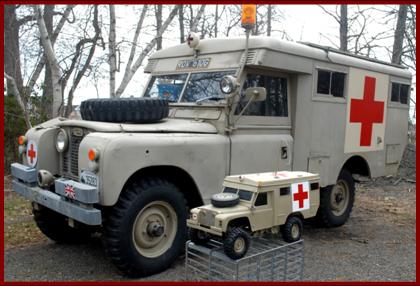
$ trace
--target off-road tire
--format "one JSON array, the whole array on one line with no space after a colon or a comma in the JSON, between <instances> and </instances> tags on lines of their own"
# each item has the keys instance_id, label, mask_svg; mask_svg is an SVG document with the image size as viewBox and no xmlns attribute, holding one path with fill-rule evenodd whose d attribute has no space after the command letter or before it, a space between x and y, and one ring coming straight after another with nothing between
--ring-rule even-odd
<instances>
[{"instance_id":1,"label":"off-road tire","mask_svg":"<svg viewBox=\"0 0 420 286\"><path fill-rule=\"evenodd\" d=\"M191 241L198 245L204 245L209 242L210 238L211 240L211 235L202 231L192 228L190 228L189 231L189 236Z\"/></svg>"},{"instance_id":2,"label":"off-road tire","mask_svg":"<svg viewBox=\"0 0 420 286\"><path fill-rule=\"evenodd\" d=\"M320 189L320 205L317 214L316 219L319 225L327 227L337 227L343 225L348 219L352 210L354 202L355 194L355 184L352 176L350 172L345 169L341 171L337 180L337 183L341 182L347 185L348 189L348 203L346 207L344 212L340 215L335 215L332 208L331 200L333 189L335 185L331 185Z\"/></svg>"},{"instance_id":3,"label":"off-road tire","mask_svg":"<svg viewBox=\"0 0 420 286\"><path fill-rule=\"evenodd\" d=\"M251 239L249 234L244 229L236 227L232 227L227 233L224 239L223 245L225 254L232 259L236 260L242 258L246 253L247 252L250 245ZM244 243L244 245L243 250L239 251L235 250L235 243L237 239L243 239Z\"/></svg>"},{"instance_id":4,"label":"off-road tire","mask_svg":"<svg viewBox=\"0 0 420 286\"><path fill-rule=\"evenodd\" d=\"M168 268L184 250L187 232L186 224L187 212L184 197L175 185L166 180L158 178L145 178L131 184L122 192L118 201L111 210L104 227L104 244L107 253L111 258L113 262L121 272L130 277L140 277L149 275L160 272ZM168 238L165 247L170 245L168 249L155 257L143 255L140 251L146 251L147 249L139 250L135 237L135 230L137 219L151 209L148 206L158 203L163 203L171 207L176 215L176 224L172 217L172 227L176 227L174 237L172 242ZM159 246L151 249L159 252Z\"/></svg>"},{"instance_id":5,"label":"off-road tire","mask_svg":"<svg viewBox=\"0 0 420 286\"><path fill-rule=\"evenodd\" d=\"M100 99L90 99L82 102L80 108L82 119L90 121L115 122L118 123L151 123L156 122L168 116L169 112L168 100L149 98L102 98Z\"/></svg>"},{"instance_id":6,"label":"off-road tire","mask_svg":"<svg viewBox=\"0 0 420 286\"><path fill-rule=\"evenodd\" d=\"M222 208L226 207L230 207L234 206L238 204L240 199L238 195L233 193L218 193L211 196L211 202L213 206Z\"/></svg>"},{"instance_id":7,"label":"off-road tire","mask_svg":"<svg viewBox=\"0 0 420 286\"><path fill-rule=\"evenodd\" d=\"M86 225L79 224L74 228L68 225L68 218L50 209L41 206L40 205L38 211L33 205L32 210L37 227L41 230L42 233L50 239L58 243L74 244L86 242L90 239L94 229Z\"/></svg>"},{"instance_id":8,"label":"off-road tire","mask_svg":"<svg viewBox=\"0 0 420 286\"><path fill-rule=\"evenodd\" d=\"M293 242L300 240L302 232L303 226L302 221L299 217L295 216L292 216L287 219L285 224L281 226L281 230L282 236L284 240L285 241L290 243ZM294 228L299 232L296 233L294 232Z\"/></svg>"}]
</instances>

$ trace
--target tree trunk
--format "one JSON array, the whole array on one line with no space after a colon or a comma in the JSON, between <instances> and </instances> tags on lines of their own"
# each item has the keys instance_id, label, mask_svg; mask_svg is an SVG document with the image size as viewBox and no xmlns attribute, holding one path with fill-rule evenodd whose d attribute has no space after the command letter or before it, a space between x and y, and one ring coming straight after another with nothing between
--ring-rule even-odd
<instances>
[{"instance_id":1,"label":"tree trunk","mask_svg":"<svg viewBox=\"0 0 420 286\"><path fill-rule=\"evenodd\" d=\"M41 107L42 112L49 117L50 119L53 113L51 104L53 101L53 93L52 78L52 74L50 66L46 64L45 69L44 79L43 92L41 102L42 102ZM49 37L52 38L53 32L53 20L55 5L45 5L44 10L44 18L45 24ZM45 58L45 52L44 55Z\"/></svg>"},{"instance_id":2,"label":"tree trunk","mask_svg":"<svg viewBox=\"0 0 420 286\"><path fill-rule=\"evenodd\" d=\"M162 25L162 5L155 5L156 26L156 31L158 31L161 29ZM161 36L157 38L156 50L161 50L162 48L162 36Z\"/></svg>"},{"instance_id":3,"label":"tree trunk","mask_svg":"<svg viewBox=\"0 0 420 286\"><path fill-rule=\"evenodd\" d=\"M41 43L43 47L49 66L51 69L52 78L53 94L52 111L53 109L53 117L59 116L63 101L63 97L60 80L61 76L61 73L59 65L53 49L51 41L48 35L43 16L41 14L41 10L39 5L34 5L34 11L37 21L38 26L40 33Z\"/></svg>"},{"instance_id":4,"label":"tree trunk","mask_svg":"<svg viewBox=\"0 0 420 286\"><path fill-rule=\"evenodd\" d=\"M19 50L19 24L16 17L16 5L5 5L4 8L4 70L8 75L14 79L17 89L21 95L21 96L25 96L24 91L23 81L21 71L21 66ZM7 79L7 89L8 93L13 91L11 79ZM23 98L24 102L27 101Z\"/></svg>"},{"instance_id":5,"label":"tree trunk","mask_svg":"<svg viewBox=\"0 0 420 286\"><path fill-rule=\"evenodd\" d=\"M197 14L194 18L192 22L191 28L190 31L193 32L197 32L197 28L200 20L204 12L205 8L206 5L201 5L201 6Z\"/></svg>"},{"instance_id":6,"label":"tree trunk","mask_svg":"<svg viewBox=\"0 0 420 286\"><path fill-rule=\"evenodd\" d=\"M348 49L348 16L347 5L340 5L340 50L347 51Z\"/></svg>"},{"instance_id":7,"label":"tree trunk","mask_svg":"<svg viewBox=\"0 0 420 286\"><path fill-rule=\"evenodd\" d=\"M14 78L9 75L5 72L4 71L4 76L9 83L10 83L7 87L7 93L9 94L13 94L22 110L24 117L26 125L28 129L32 127L31 125L29 113L27 108L25 104L22 100L21 94L20 93L18 89ZM11 90L8 89L10 88Z\"/></svg>"},{"instance_id":8,"label":"tree trunk","mask_svg":"<svg viewBox=\"0 0 420 286\"><path fill-rule=\"evenodd\" d=\"M271 36L272 24L272 5L268 5L267 18L267 36Z\"/></svg>"},{"instance_id":9,"label":"tree trunk","mask_svg":"<svg viewBox=\"0 0 420 286\"><path fill-rule=\"evenodd\" d=\"M392 63L399 64L401 64L401 58L403 51L403 44L406 25L407 13L408 5L400 5L398 13L397 23L395 31L394 38L392 57Z\"/></svg>"},{"instance_id":10,"label":"tree trunk","mask_svg":"<svg viewBox=\"0 0 420 286\"><path fill-rule=\"evenodd\" d=\"M125 90L134 75L138 69L141 65L144 59L150 52L153 49L157 42L157 38L161 37L175 16L178 12L178 6L175 6L165 21L155 37L143 50L137 59L133 66L127 66L121 83L116 92L116 97L120 97Z\"/></svg>"},{"instance_id":11,"label":"tree trunk","mask_svg":"<svg viewBox=\"0 0 420 286\"><path fill-rule=\"evenodd\" d=\"M215 16L215 21L214 32L215 38L217 38L218 32L218 22L219 14L218 14L219 12L218 11L219 5L216 5Z\"/></svg>"},{"instance_id":12,"label":"tree trunk","mask_svg":"<svg viewBox=\"0 0 420 286\"><path fill-rule=\"evenodd\" d=\"M185 33L184 18L184 14L183 16L184 11L184 7L183 5L179 5L179 12L178 16L179 20L180 34L180 43L184 43L185 41Z\"/></svg>"},{"instance_id":13,"label":"tree trunk","mask_svg":"<svg viewBox=\"0 0 420 286\"><path fill-rule=\"evenodd\" d=\"M115 6L113 5L109 5L110 19L109 45L109 55L110 77L110 97L113 98L115 97L115 77L117 68L116 59L116 27Z\"/></svg>"}]
</instances>

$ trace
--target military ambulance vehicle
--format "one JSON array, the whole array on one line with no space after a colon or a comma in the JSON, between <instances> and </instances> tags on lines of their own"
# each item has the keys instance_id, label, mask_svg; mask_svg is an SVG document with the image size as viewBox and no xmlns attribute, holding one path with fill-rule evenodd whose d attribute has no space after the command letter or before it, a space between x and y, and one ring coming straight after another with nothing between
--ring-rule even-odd
<instances>
[{"instance_id":1,"label":"military ambulance vehicle","mask_svg":"<svg viewBox=\"0 0 420 286\"><path fill-rule=\"evenodd\" d=\"M245 255L250 245L250 235L259 235L265 232L280 233L286 242L295 242L301 238L302 226L302 220L316 215L319 205L319 175L310 173L295 171L296 172L283 171L279 172L271 172L229 176L224 179L222 192L215 194L211 197L211 204L191 209L191 217L187 221L187 225L190 229L190 239L197 244L204 244L209 241L211 237L222 238L224 251L231 259L239 259Z\"/></svg>"},{"instance_id":2,"label":"military ambulance vehicle","mask_svg":"<svg viewBox=\"0 0 420 286\"><path fill-rule=\"evenodd\" d=\"M317 216L326 226L341 226L348 218L354 202L354 175L376 177L396 173L407 139L411 73L401 67L310 44L288 42L272 37L250 37L248 28L246 37L202 40L192 34L186 43L157 51L150 58L145 70L151 76L141 98L93 99L83 102L80 108L83 120L56 118L31 128L19 141L23 161L12 165L13 189L33 202L35 220L42 232L53 240L72 242L83 240L93 231L102 231L106 249L116 266L128 275L146 275L166 269L184 249L187 232L186 222L188 210L208 202L226 175L288 170L306 171L320 174L320 205Z\"/></svg>"}]
</instances>

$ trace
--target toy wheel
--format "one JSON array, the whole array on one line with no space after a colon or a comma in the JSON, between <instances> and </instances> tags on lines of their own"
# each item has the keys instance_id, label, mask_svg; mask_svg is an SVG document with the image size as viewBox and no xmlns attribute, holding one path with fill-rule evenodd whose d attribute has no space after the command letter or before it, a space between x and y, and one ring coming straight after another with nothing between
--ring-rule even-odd
<instances>
[{"instance_id":1,"label":"toy wheel","mask_svg":"<svg viewBox=\"0 0 420 286\"><path fill-rule=\"evenodd\" d=\"M355 189L355 185L351 173L346 170L342 170L335 185L328 186L320 190L320 204L317 215L318 221L323 225L329 227L335 227L343 225L349 218L354 203Z\"/></svg>"},{"instance_id":2,"label":"toy wheel","mask_svg":"<svg viewBox=\"0 0 420 286\"><path fill-rule=\"evenodd\" d=\"M302 231L302 222L300 218L295 216L292 216L287 219L285 224L282 226L281 230L283 238L286 242L294 242L300 240Z\"/></svg>"},{"instance_id":3,"label":"toy wheel","mask_svg":"<svg viewBox=\"0 0 420 286\"><path fill-rule=\"evenodd\" d=\"M249 247L250 243L250 235L244 230L240 228L235 227L228 231L224 240L224 251L227 256L235 260L243 257L246 253Z\"/></svg>"},{"instance_id":4,"label":"toy wheel","mask_svg":"<svg viewBox=\"0 0 420 286\"><path fill-rule=\"evenodd\" d=\"M210 240L211 236L207 233L203 231L192 228L190 228L189 233L189 234L191 241L198 245L203 245L207 243Z\"/></svg>"},{"instance_id":5,"label":"toy wheel","mask_svg":"<svg viewBox=\"0 0 420 286\"><path fill-rule=\"evenodd\" d=\"M124 274L134 277L150 275L167 269L183 251L186 238L186 223L187 211L183 195L175 186L166 180L155 178L146 178L133 184L123 191L117 203L112 209L105 225L104 234L104 243L107 251L114 263Z\"/></svg>"},{"instance_id":6,"label":"toy wheel","mask_svg":"<svg viewBox=\"0 0 420 286\"><path fill-rule=\"evenodd\" d=\"M237 194L231 193L216 193L218 194L214 194L211 198L211 202L213 206L222 208L223 207L229 207L237 205L239 202L239 197Z\"/></svg>"}]
</instances>

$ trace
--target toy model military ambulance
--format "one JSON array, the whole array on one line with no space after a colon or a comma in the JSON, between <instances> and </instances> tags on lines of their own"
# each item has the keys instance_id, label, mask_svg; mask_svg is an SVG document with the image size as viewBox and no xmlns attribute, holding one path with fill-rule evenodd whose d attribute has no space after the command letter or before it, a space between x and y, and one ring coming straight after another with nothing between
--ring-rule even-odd
<instances>
[{"instance_id":1,"label":"toy model military ambulance","mask_svg":"<svg viewBox=\"0 0 420 286\"><path fill-rule=\"evenodd\" d=\"M34 217L40 230L51 239L61 242L72 242L87 239L93 231L101 231L105 247L116 266L123 272L131 276L147 275L167 269L184 250L187 232L186 221L189 210L208 202L227 175L243 174L276 170L296 170L318 173L320 177L320 206L317 213L319 221L332 228L346 223L353 207L355 188L353 175L376 177L396 173L407 139L411 74L402 67L311 44L287 42L274 37L250 37L248 28L247 37L201 40L195 34L189 37L187 43L160 50L150 56L145 71L151 74L147 87L139 98L91 99L83 102L80 108L83 120L56 118L33 127L20 137L21 162L12 164L13 190L33 202Z\"/></svg>"},{"instance_id":2,"label":"toy model military ambulance","mask_svg":"<svg viewBox=\"0 0 420 286\"><path fill-rule=\"evenodd\" d=\"M191 217L187 221L187 225L190 229L190 238L194 243L203 244L209 240L212 235L223 239L224 251L230 258L235 259L243 257L247 252L250 242L250 235L269 231L273 233L281 233L285 242L293 242L300 239L302 230L302 220L316 215L319 205L319 178L318 174L294 171L295 172L283 171L230 176L225 178L222 192L212 195L211 204L191 209Z\"/></svg>"}]
</instances>

